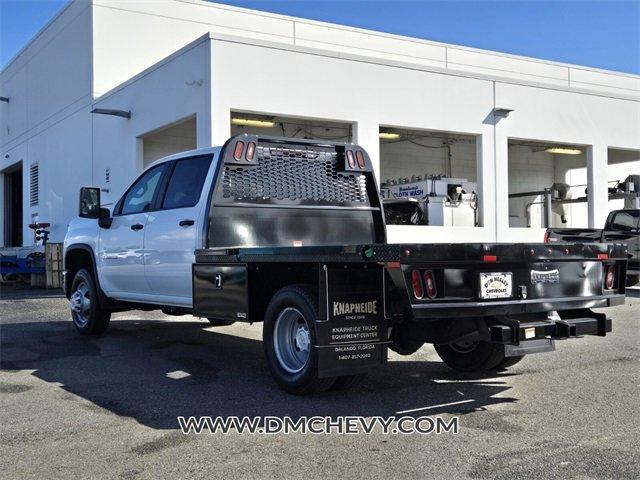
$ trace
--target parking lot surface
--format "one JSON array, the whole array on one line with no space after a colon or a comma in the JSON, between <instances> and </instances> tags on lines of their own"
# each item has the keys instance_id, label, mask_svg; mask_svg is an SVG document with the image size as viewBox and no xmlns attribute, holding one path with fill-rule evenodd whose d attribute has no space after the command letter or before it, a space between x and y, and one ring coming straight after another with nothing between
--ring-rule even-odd
<instances>
[{"instance_id":1,"label":"parking lot surface","mask_svg":"<svg viewBox=\"0 0 640 480\"><path fill-rule=\"evenodd\" d=\"M391 353L387 366L369 375L363 385L352 391L327 393L309 397L294 397L280 391L269 376L263 357L260 324L211 328L207 322L193 317L167 317L158 312L129 312L114 315L108 334L95 338L79 336L70 322L66 300L58 292L5 290L1 292L0 470L4 479L49 478L115 478L132 479L185 478L357 478L380 479L411 478L638 478L640 470L640 299L627 299L626 305L606 310L613 319L613 333L604 338L594 337L558 342L556 352L528 357L509 371L485 376L465 376L447 369L429 345L407 358ZM459 416L460 434L422 435L335 435L253 435L227 434L183 435L178 428L177 416L331 416L389 416L408 411L415 415Z\"/></svg>"}]
</instances>

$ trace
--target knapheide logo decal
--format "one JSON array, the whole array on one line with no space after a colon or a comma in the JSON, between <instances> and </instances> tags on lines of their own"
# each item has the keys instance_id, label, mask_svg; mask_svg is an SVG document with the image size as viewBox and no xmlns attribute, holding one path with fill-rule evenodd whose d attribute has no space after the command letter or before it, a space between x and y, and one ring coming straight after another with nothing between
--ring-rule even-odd
<instances>
[{"instance_id":1,"label":"knapheide logo decal","mask_svg":"<svg viewBox=\"0 0 640 480\"><path fill-rule=\"evenodd\" d=\"M362 302L358 303L342 302L333 302L333 315L336 316L342 315L361 314L377 314L377 299L376 301Z\"/></svg>"}]
</instances>

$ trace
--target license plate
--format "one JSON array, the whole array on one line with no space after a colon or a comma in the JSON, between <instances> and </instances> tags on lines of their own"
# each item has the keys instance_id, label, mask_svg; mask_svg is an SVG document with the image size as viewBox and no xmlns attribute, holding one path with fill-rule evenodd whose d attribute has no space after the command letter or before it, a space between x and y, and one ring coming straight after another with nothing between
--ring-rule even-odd
<instances>
[{"instance_id":1,"label":"license plate","mask_svg":"<svg viewBox=\"0 0 640 480\"><path fill-rule=\"evenodd\" d=\"M512 276L512 272L492 272L490 273L480 273L480 298L485 299L508 298L512 296L513 285Z\"/></svg>"}]
</instances>

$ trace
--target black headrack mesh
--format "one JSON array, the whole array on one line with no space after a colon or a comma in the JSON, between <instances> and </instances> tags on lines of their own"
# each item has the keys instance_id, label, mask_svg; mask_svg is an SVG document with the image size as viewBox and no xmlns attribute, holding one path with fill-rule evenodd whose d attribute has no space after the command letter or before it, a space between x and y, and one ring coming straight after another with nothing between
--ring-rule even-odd
<instances>
[{"instance_id":1,"label":"black headrack mesh","mask_svg":"<svg viewBox=\"0 0 640 480\"><path fill-rule=\"evenodd\" d=\"M222 202L234 201L254 203L281 203L357 204L369 205L366 186L366 175L352 172L339 172L336 167L338 160L336 151L332 148L322 149L316 148L312 149L281 146L257 145L257 163L251 166L224 165L222 184Z\"/></svg>"}]
</instances>

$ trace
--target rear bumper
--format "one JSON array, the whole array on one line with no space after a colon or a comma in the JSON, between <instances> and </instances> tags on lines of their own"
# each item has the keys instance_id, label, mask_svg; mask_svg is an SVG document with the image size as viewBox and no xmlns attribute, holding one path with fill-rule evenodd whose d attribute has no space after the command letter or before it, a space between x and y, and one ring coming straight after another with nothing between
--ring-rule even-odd
<instances>
[{"instance_id":1,"label":"rear bumper","mask_svg":"<svg viewBox=\"0 0 640 480\"><path fill-rule=\"evenodd\" d=\"M529 322L523 322L513 319L505 319L498 324L489 326L489 342L526 348L534 341L543 340L557 340L581 337L587 335L603 336L612 331L612 321L605 314L597 313L587 310L572 311L566 318L552 320Z\"/></svg>"},{"instance_id":2,"label":"rear bumper","mask_svg":"<svg viewBox=\"0 0 640 480\"><path fill-rule=\"evenodd\" d=\"M461 302L431 303L415 304L411 306L414 319L430 319L454 317L491 316L504 316L521 314L580 309L601 308L624 304L625 295L620 294L598 296L516 300L476 302L470 301Z\"/></svg>"}]
</instances>

